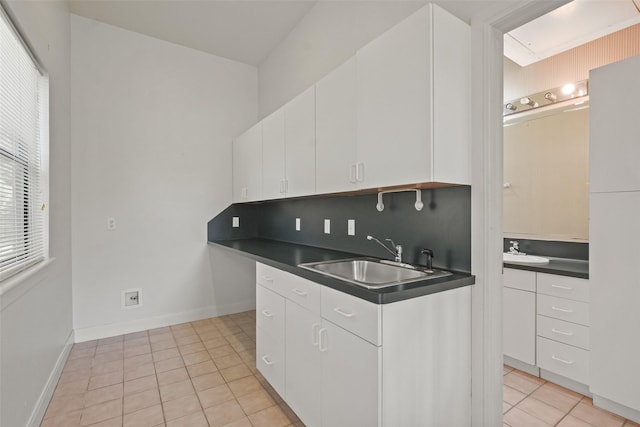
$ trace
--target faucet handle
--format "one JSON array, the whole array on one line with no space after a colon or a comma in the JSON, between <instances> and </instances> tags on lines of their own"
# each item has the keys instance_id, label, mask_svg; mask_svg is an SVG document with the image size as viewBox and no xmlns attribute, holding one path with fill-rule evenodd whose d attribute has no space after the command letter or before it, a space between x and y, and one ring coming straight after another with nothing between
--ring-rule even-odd
<instances>
[{"instance_id":1,"label":"faucet handle","mask_svg":"<svg viewBox=\"0 0 640 427\"><path fill-rule=\"evenodd\" d=\"M519 248L519 242L517 241L510 241L511 246L512 244L513 249L518 250Z\"/></svg>"},{"instance_id":2,"label":"faucet handle","mask_svg":"<svg viewBox=\"0 0 640 427\"><path fill-rule=\"evenodd\" d=\"M420 253L426 255L426 266L428 270L432 270L432 261L434 257L434 253L432 249L426 248L422 248L424 249L421 249Z\"/></svg>"}]
</instances>

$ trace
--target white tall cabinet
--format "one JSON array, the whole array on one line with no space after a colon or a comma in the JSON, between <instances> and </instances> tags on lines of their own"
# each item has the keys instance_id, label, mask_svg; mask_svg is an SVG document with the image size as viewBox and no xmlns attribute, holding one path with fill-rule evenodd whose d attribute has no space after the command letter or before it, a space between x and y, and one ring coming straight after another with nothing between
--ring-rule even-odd
<instances>
[{"instance_id":1,"label":"white tall cabinet","mask_svg":"<svg viewBox=\"0 0 640 427\"><path fill-rule=\"evenodd\" d=\"M262 196L262 125L258 123L236 138L233 144L233 185L232 183L233 192L232 197L234 202L243 202L260 200Z\"/></svg>"},{"instance_id":2,"label":"white tall cabinet","mask_svg":"<svg viewBox=\"0 0 640 427\"><path fill-rule=\"evenodd\" d=\"M284 115L284 109L278 109L261 121L262 127L263 161L262 169L263 189L263 198L267 200L285 197L286 174L285 171L285 138Z\"/></svg>"},{"instance_id":3,"label":"white tall cabinet","mask_svg":"<svg viewBox=\"0 0 640 427\"><path fill-rule=\"evenodd\" d=\"M640 351L640 275L638 271L638 243L640 239L640 168L637 163L640 158L640 113L638 77L640 73L640 55L590 71L590 279L592 284L591 325L591 389L595 404L640 422L640 376L638 372L638 355Z\"/></svg>"}]
</instances>

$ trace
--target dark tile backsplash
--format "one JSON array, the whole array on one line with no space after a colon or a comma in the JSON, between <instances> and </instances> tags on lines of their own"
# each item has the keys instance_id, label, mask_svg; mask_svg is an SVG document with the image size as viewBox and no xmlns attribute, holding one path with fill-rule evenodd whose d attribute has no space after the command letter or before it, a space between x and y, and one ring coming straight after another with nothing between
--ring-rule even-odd
<instances>
[{"instance_id":1,"label":"dark tile backsplash","mask_svg":"<svg viewBox=\"0 0 640 427\"><path fill-rule=\"evenodd\" d=\"M383 195L385 207L383 213L376 210L377 194L317 197L271 201L252 204L233 204L208 223L208 240L219 240L254 238L262 238L314 246L384 258L392 258L390 254L374 242L366 240L368 233L382 240L389 238L403 246L404 253L403 260L410 263L425 264L424 256L419 254L421 248L431 248L435 254L433 262L434 267L470 272L471 264L471 188L467 186L422 190L423 211L415 211L415 192L392 193ZM347 219L356 219L356 236L347 236ZM331 235L324 234L324 219L331 219ZM231 228L233 215L240 217L240 228ZM295 231L295 218L301 218L301 231Z\"/></svg>"}]
</instances>

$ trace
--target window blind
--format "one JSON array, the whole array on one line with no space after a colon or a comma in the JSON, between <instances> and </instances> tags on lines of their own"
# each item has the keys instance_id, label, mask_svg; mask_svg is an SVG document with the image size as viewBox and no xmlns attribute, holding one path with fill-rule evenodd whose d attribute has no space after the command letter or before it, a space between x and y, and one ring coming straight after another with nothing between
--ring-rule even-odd
<instances>
[{"instance_id":1,"label":"window blind","mask_svg":"<svg viewBox=\"0 0 640 427\"><path fill-rule=\"evenodd\" d=\"M46 255L45 216L42 188L42 141L48 141L48 79L40 71L35 61L7 16L0 6L0 281L44 259Z\"/></svg>"}]
</instances>

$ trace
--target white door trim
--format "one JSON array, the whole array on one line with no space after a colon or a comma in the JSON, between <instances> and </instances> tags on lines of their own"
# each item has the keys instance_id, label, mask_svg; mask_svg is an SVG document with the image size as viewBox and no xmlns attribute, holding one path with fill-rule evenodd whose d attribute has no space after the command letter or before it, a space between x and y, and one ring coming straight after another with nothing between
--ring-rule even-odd
<instances>
[{"instance_id":1,"label":"white door trim","mask_svg":"<svg viewBox=\"0 0 640 427\"><path fill-rule=\"evenodd\" d=\"M494 8L488 9L472 20L472 169L472 272L477 278L472 294L472 426L502 426L502 268L503 144L502 109L503 97L503 34L564 4L570 0L522 0L508 5L499 4Z\"/></svg>"}]
</instances>

